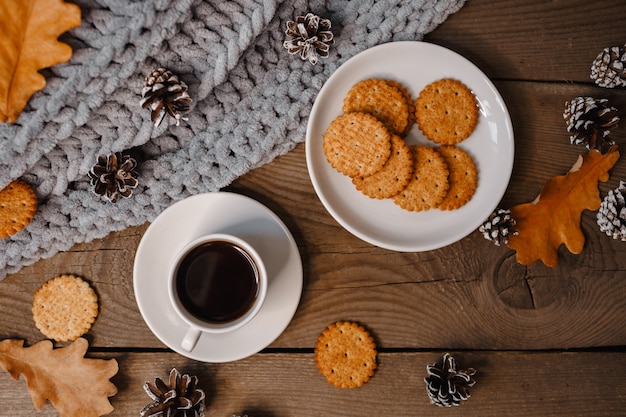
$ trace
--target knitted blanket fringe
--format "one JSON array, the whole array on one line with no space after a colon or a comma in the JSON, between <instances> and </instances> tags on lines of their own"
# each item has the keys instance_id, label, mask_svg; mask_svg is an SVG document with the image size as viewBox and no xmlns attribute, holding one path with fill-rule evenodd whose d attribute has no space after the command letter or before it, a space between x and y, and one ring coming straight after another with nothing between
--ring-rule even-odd
<instances>
[{"instance_id":1,"label":"knitted blanket fringe","mask_svg":"<svg viewBox=\"0 0 626 417\"><path fill-rule=\"evenodd\" d=\"M0 279L36 261L119 230L152 221L168 206L190 195L217 191L247 172L269 162L304 140L309 111L323 83L342 63L363 50L385 42L420 39L463 6L465 0L293 0L71 0L82 9L82 24L60 38L74 48L71 60L44 71L48 85L32 97L16 124L0 124L0 189L19 177L35 187L40 205L34 219L23 231L0 241ZM156 129L150 119L149 112L138 105L146 74L162 65L188 84L193 103L187 121L177 126L168 118ZM140 154L139 185L130 198L111 203L92 193L87 174L100 155L130 150ZM309 12L331 20L335 40L330 56L314 65L283 49L285 23Z\"/></svg>"}]
</instances>

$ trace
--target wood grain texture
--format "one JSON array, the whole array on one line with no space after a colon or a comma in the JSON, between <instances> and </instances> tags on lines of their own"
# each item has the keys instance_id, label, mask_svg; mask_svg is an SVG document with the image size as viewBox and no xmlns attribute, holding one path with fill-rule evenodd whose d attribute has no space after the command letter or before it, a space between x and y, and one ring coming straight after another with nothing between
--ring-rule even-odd
<instances>
[{"instance_id":1,"label":"wood grain texture","mask_svg":"<svg viewBox=\"0 0 626 417\"><path fill-rule=\"evenodd\" d=\"M623 372L626 368L626 354L615 352L590 353L452 352L460 367L473 367L477 369L475 387L470 390L472 396L459 407L442 408L429 404L423 380L426 366L441 358L442 352L384 353L378 354L378 368L370 381L357 389L340 389L329 384L317 370L312 353L274 353L262 354L229 364L201 364L171 353L99 354L95 356L107 359L113 357L120 363L120 371L112 380L120 391L109 400L115 409L110 417L139 415L139 410L151 401L142 388L144 383L158 377L165 379L172 367L199 378L199 387L206 393L207 417L247 414L256 417L316 417L336 415L344 417L379 416L466 416L499 417L503 415L521 417L552 416L616 416L623 412L626 388ZM39 413L34 410L23 380L13 382L7 374L0 374L0 383L4 389L0 396L4 410L15 410L22 415L51 417L58 415L49 402Z\"/></svg>"},{"instance_id":2,"label":"wood grain texture","mask_svg":"<svg viewBox=\"0 0 626 417\"><path fill-rule=\"evenodd\" d=\"M121 370L114 380L120 391L111 401L116 409L112 416L136 415L149 400L141 385L157 376L164 377L172 366L198 376L209 398L207 417L249 413L250 417L312 416L440 416L624 416L626 355L626 245L599 232L594 212L583 212L581 226L587 240L582 254L574 255L561 247L558 267L549 269L539 262L526 267L516 263L513 250L493 246L476 231L446 248L422 253L398 253L368 245L340 227L318 200L308 175L303 143L290 152L234 181L226 190L250 196L266 205L280 217L293 234L303 259L304 287L299 308L287 329L264 352L230 364L207 364L190 360L170 351L147 329L134 300L132 274L135 252L148 224L118 232L40 261L0 281L0 339L19 338L31 345L44 337L34 326L30 311L33 292L54 275L71 273L83 276L93 285L100 299L100 314L88 335L91 356L117 359ZM626 118L626 89L607 90L595 86L589 78L591 62L604 47L623 44L626 39L626 3L620 0L597 3L578 0L471 0L424 40L442 45L467 57L493 79L509 110L515 134L515 161L510 184L499 205L505 208L535 199L548 178L566 173L585 149L570 144L563 115L565 102L580 95L607 99ZM340 390L329 385L315 369L312 350L318 335L329 323L339 320L357 320L372 332L381 352L375 377L359 390ZM460 407L445 410L429 405L424 389L425 366L437 360L444 351L453 351L461 365L478 368L477 383L469 400ZM0 371L0 415L29 416L57 416L51 405L35 413L23 381L14 381ZM622 155L606 183L598 184L602 197L626 178L626 157ZM626 151L626 119L610 135Z\"/></svg>"},{"instance_id":3,"label":"wood grain texture","mask_svg":"<svg viewBox=\"0 0 626 417\"><path fill-rule=\"evenodd\" d=\"M490 78L512 80L588 83L591 63L605 47L623 45L626 38L626 28L623 23L624 3L620 0L605 0L600 4L583 0L554 0L548 1L526 0L503 0L495 2L482 0L466 2L461 12L453 15L442 25L426 36L425 40L448 47L465 56L482 69Z\"/></svg>"}]
</instances>

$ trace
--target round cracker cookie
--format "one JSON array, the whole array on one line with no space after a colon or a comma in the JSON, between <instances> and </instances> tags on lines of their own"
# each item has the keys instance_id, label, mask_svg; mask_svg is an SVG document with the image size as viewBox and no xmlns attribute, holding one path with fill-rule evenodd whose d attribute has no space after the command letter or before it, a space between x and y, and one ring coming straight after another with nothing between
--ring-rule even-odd
<instances>
[{"instance_id":1,"label":"round cracker cookie","mask_svg":"<svg viewBox=\"0 0 626 417\"><path fill-rule=\"evenodd\" d=\"M59 275L46 282L35 292L32 309L33 317L36 327L48 338L61 342L72 341L89 331L98 314L98 299L95 292L88 283L81 278L73 275Z\"/></svg>"},{"instance_id":2,"label":"round cracker cookie","mask_svg":"<svg viewBox=\"0 0 626 417\"><path fill-rule=\"evenodd\" d=\"M438 150L448 165L449 173L449 187L447 195L437 207L442 210L451 210L458 209L469 201L474 194L477 187L478 177L476 166L471 156L464 150L456 146L449 145L439 147Z\"/></svg>"},{"instance_id":3,"label":"round cracker cookie","mask_svg":"<svg viewBox=\"0 0 626 417\"><path fill-rule=\"evenodd\" d=\"M331 122L323 137L323 147L326 158L336 170L351 177L368 176L380 170L390 156L391 150L391 135L382 123L375 117L365 113L355 112L341 115Z\"/></svg>"},{"instance_id":4,"label":"round cracker cookie","mask_svg":"<svg viewBox=\"0 0 626 417\"><path fill-rule=\"evenodd\" d=\"M5 238L14 234L25 228L32 221L37 209L37 198L35 193L31 186L25 182L20 180L15 180L6 187L0 191L0 238Z\"/></svg>"},{"instance_id":5,"label":"round cracker cookie","mask_svg":"<svg viewBox=\"0 0 626 417\"><path fill-rule=\"evenodd\" d=\"M325 376L328 382L337 387L344 388L353 388L360 387L371 378L377 365L376 359L377 355L376 346L373 338L365 328L353 322L340 321L329 325L318 337L315 347L314 355L317 367L321 374Z\"/></svg>"},{"instance_id":6,"label":"round cracker cookie","mask_svg":"<svg viewBox=\"0 0 626 417\"><path fill-rule=\"evenodd\" d=\"M414 167L413 156L408 146L403 139L396 135L392 135L392 145L390 157L380 170L372 175L365 177L358 177L351 179L356 188L368 197L379 199L383 199L392 197L397 194L405 188L409 182L412 176Z\"/></svg>"},{"instance_id":7,"label":"round cracker cookie","mask_svg":"<svg viewBox=\"0 0 626 417\"><path fill-rule=\"evenodd\" d=\"M365 79L353 85L348 92L344 99L342 111L345 113L354 112L362 112L373 115L381 121L392 133L403 136L407 133L410 128L411 112L412 108L411 99L406 99L408 92L402 91L400 84L380 79Z\"/></svg>"},{"instance_id":8,"label":"round cracker cookie","mask_svg":"<svg viewBox=\"0 0 626 417\"><path fill-rule=\"evenodd\" d=\"M412 211L424 211L439 205L446 195L448 190L448 168L443 158L436 149L421 145L414 145L409 147L413 153L415 166L413 176L406 188L393 197L393 201L405 210Z\"/></svg>"},{"instance_id":9,"label":"round cracker cookie","mask_svg":"<svg viewBox=\"0 0 626 417\"><path fill-rule=\"evenodd\" d=\"M420 129L428 139L440 144L456 144L467 138L473 131L477 124L479 115L476 97L466 85L459 81L451 79L441 79L426 86L420 93L416 101L416 120Z\"/></svg>"},{"instance_id":10,"label":"round cracker cookie","mask_svg":"<svg viewBox=\"0 0 626 417\"><path fill-rule=\"evenodd\" d=\"M387 79L385 81L386 83L399 89L402 93L409 108L409 117L407 126L404 133L401 133L401 136L405 136L410 130L415 122L415 102L411 96L407 88L402 84L396 81Z\"/></svg>"}]
</instances>

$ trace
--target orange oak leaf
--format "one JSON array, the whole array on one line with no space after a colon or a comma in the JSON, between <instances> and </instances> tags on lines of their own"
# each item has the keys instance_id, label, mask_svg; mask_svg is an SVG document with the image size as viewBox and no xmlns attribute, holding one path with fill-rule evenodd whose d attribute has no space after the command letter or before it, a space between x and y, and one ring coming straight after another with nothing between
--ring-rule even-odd
<instances>
[{"instance_id":1,"label":"orange oak leaf","mask_svg":"<svg viewBox=\"0 0 626 417\"><path fill-rule=\"evenodd\" d=\"M107 397L117 394L117 388L108 380L118 372L117 360L88 359L84 357L89 343L82 337L65 347L54 349L51 341L47 340L39 342L29 347L23 347L24 340L7 339L0 342L0 367L16 380L23 374L35 408L40 410L49 399L62 417L98 417L112 412L113 408Z\"/></svg>"},{"instance_id":2,"label":"orange oak leaf","mask_svg":"<svg viewBox=\"0 0 626 417\"><path fill-rule=\"evenodd\" d=\"M529 265L539 259L547 266L554 267L558 264L558 249L563 243L571 253L578 254L582 251L586 239L579 225L583 210L597 210L601 203L598 187L598 181L606 182L609 177L608 171L613 167L619 158L618 146L613 146L605 155L596 150L591 150L586 156L580 156L567 175L554 177L547 181L540 194L533 202L518 205L511 208L511 216L516 222L515 230L517 234L510 236L508 246L517 252L516 259L520 264Z\"/></svg>"},{"instance_id":3,"label":"orange oak leaf","mask_svg":"<svg viewBox=\"0 0 626 417\"><path fill-rule=\"evenodd\" d=\"M0 5L0 83L0 123L14 123L26 105L32 94L44 88L46 81L44 76L37 71L68 60L73 52L70 46L57 40L62 33L81 24L81 11L77 5L66 3L62 0L1 0Z\"/></svg>"}]
</instances>

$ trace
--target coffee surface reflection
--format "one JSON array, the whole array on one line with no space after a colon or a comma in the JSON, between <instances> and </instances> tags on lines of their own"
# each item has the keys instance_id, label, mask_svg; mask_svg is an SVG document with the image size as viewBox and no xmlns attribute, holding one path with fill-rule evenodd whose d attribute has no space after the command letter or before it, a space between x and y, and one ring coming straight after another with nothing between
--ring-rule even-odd
<instances>
[{"instance_id":1,"label":"coffee surface reflection","mask_svg":"<svg viewBox=\"0 0 626 417\"><path fill-rule=\"evenodd\" d=\"M176 291L181 304L191 315L203 321L218 324L226 323L236 320L246 314L254 304L258 296L259 290L259 275L257 266L245 250L232 243L223 241L212 241L201 244L187 253L180 263L175 276Z\"/></svg>"}]
</instances>

